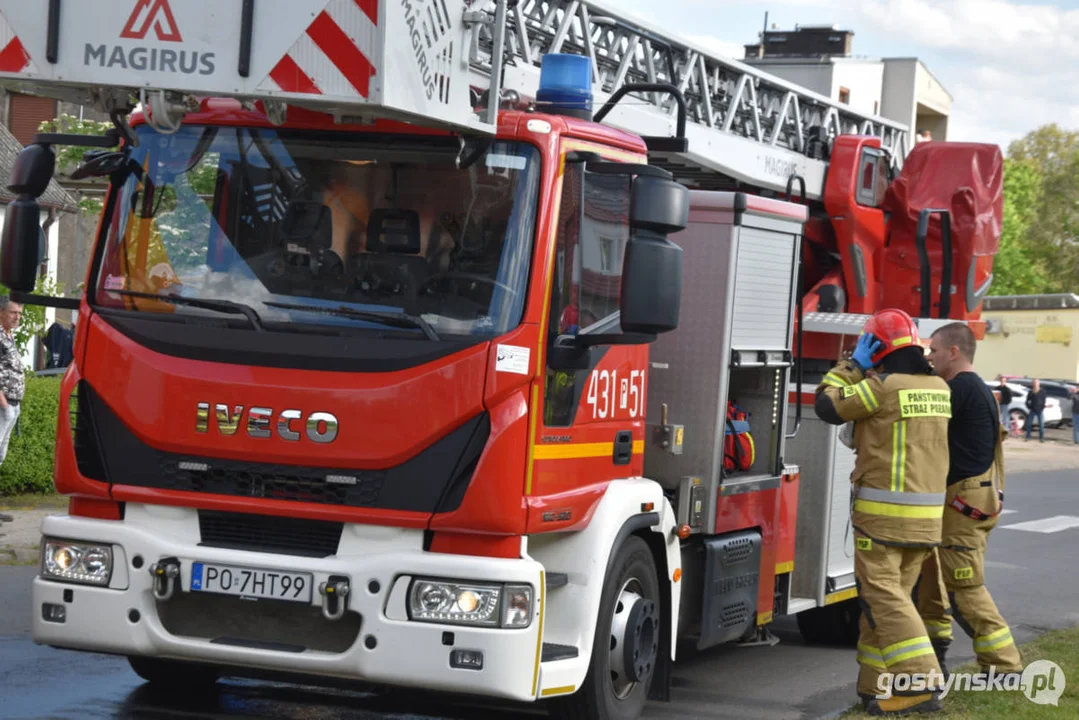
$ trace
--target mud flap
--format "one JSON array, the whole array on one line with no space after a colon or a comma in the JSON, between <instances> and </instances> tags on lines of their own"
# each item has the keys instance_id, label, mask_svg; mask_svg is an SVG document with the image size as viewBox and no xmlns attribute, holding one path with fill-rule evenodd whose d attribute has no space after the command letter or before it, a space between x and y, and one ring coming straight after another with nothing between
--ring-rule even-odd
<instances>
[{"instance_id":1,"label":"mud flap","mask_svg":"<svg viewBox=\"0 0 1079 720\"><path fill-rule=\"evenodd\" d=\"M740 638L753 630L756 625L762 546L761 534L755 531L744 531L704 541L705 562L700 636L697 647L702 649Z\"/></svg>"}]
</instances>

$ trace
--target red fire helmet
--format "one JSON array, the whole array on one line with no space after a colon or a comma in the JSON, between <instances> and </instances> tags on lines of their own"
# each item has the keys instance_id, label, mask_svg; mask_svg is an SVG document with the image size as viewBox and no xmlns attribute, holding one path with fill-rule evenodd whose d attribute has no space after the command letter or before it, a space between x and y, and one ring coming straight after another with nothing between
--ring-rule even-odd
<instances>
[{"instance_id":1,"label":"red fire helmet","mask_svg":"<svg viewBox=\"0 0 1079 720\"><path fill-rule=\"evenodd\" d=\"M885 309L877 312L870 317L863 326L863 333L871 333L882 342L881 348L873 355L872 360L875 365L888 355L904 347L921 344L916 324L912 318L904 311L900 309Z\"/></svg>"}]
</instances>

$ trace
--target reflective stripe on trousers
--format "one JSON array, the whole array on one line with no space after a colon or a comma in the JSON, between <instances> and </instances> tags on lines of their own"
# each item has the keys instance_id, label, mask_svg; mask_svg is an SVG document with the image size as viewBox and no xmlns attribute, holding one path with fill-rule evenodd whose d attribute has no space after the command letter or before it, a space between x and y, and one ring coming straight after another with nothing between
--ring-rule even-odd
<instances>
[{"instance_id":1,"label":"reflective stripe on trousers","mask_svg":"<svg viewBox=\"0 0 1079 720\"><path fill-rule=\"evenodd\" d=\"M891 667L909 659L925 655L935 655L929 636L921 636L898 642L882 649L878 649L865 644L858 644L857 660L863 664L882 669Z\"/></svg>"},{"instance_id":2,"label":"reflective stripe on trousers","mask_svg":"<svg viewBox=\"0 0 1079 720\"><path fill-rule=\"evenodd\" d=\"M976 653L982 653L995 651L1014 643L1009 628L1005 627L988 635L984 636L975 637L973 641L973 648Z\"/></svg>"},{"instance_id":3,"label":"reflective stripe on trousers","mask_svg":"<svg viewBox=\"0 0 1079 720\"><path fill-rule=\"evenodd\" d=\"M912 518L938 518L943 516L945 493L916 493L897 490L885 490L858 486L856 490L856 498L853 509L858 512L877 515Z\"/></svg>"}]
</instances>

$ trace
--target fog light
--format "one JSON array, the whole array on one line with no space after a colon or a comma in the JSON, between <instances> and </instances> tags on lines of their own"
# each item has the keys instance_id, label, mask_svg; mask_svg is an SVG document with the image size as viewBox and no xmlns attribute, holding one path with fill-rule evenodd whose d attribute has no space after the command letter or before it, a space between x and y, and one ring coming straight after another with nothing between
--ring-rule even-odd
<instances>
[{"instance_id":1,"label":"fog light","mask_svg":"<svg viewBox=\"0 0 1079 720\"><path fill-rule=\"evenodd\" d=\"M474 650L453 650L450 655L450 663L451 667L459 669L482 670L483 666L483 652Z\"/></svg>"},{"instance_id":2,"label":"fog light","mask_svg":"<svg viewBox=\"0 0 1079 720\"><path fill-rule=\"evenodd\" d=\"M66 607L60 604L42 603L42 617L44 621L63 624L66 620Z\"/></svg>"}]
</instances>

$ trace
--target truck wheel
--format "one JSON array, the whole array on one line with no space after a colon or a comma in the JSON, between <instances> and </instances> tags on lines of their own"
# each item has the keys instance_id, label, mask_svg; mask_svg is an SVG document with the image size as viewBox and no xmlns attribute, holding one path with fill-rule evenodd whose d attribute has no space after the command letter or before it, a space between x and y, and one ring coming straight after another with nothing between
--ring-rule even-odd
<instances>
[{"instance_id":1,"label":"truck wheel","mask_svg":"<svg viewBox=\"0 0 1079 720\"><path fill-rule=\"evenodd\" d=\"M856 647L859 634L860 608L857 597L837 603L797 613L797 624L804 640L809 644L824 645L835 645L845 647Z\"/></svg>"},{"instance_id":2,"label":"truck wheel","mask_svg":"<svg viewBox=\"0 0 1079 720\"><path fill-rule=\"evenodd\" d=\"M554 700L550 716L563 720L636 720L643 710L657 663L661 634L661 602L655 562L647 543L637 536L629 536L618 549L603 588L591 660L584 683L574 695Z\"/></svg>"},{"instance_id":3,"label":"truck wheel","mask_svg":"<svg viewBox=\"0 0 1079 720\"><path fill-rule=\"evenodd\" d=\"M197 664L140 656L129 656L128 660L132 669L137 675L153 685L161 687L175 687L190 690L194 688L211 686L218 680L218 672L213 668Z\"/></svg>"}]
</instances>

